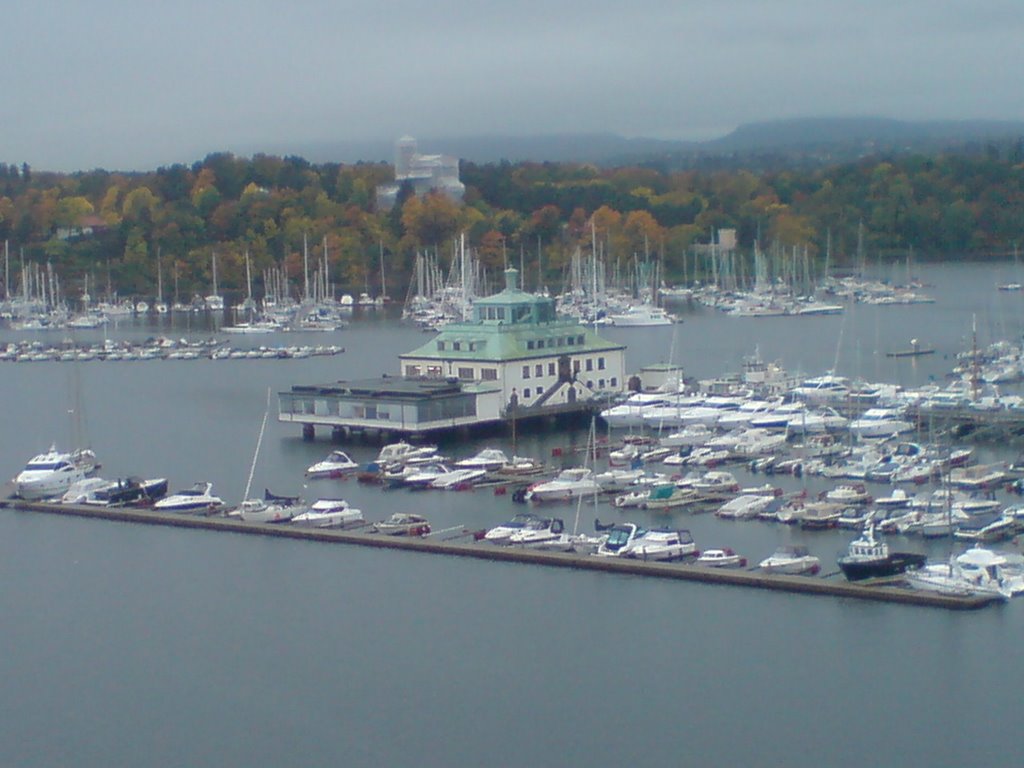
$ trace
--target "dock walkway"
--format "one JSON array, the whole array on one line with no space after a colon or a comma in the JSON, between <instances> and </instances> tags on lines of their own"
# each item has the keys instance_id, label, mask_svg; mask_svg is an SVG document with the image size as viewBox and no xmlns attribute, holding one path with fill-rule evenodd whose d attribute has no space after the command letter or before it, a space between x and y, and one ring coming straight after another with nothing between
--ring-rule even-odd
<instances>
[{"instance_id":1,"label":"dock walkway","mask_svg":"<svg viewBox=\"0 0 1024 768\"><path fill-rule=\"evenodd\" d=\"M324 542L507 562L597 571L798 593L961 610L979 609L997 600L988 596L959 596L917 591L885 584L859 584L821 578L769 574L753 571L708 568L690 563L649 562L641 560L597 557L572 553L550 552L511 547L501 547L472 541L442 540L429 537L390 536L364 531L301 527L284 523L255 523L224 516L208 516L163 512L142 508L75 505L7 499L0 501L0 508L87 518Z\"/></svg>"}]
</instances>

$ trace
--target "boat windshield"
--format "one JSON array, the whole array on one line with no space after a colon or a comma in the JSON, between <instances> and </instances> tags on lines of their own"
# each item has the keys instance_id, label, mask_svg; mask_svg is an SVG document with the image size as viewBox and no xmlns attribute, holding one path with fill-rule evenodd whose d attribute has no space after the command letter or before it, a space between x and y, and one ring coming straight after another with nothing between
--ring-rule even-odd
<instances>
[{"instance_id":1,"label":"boat windshield","mask_svg":"<svg viewBox=\"0 0 1024 768\"><path fill-rule=\"evenodd\" d=\"M617 527L608 533L608 538L605 545L608 550L618 550L628 543L631 534L631 530Z\"/></svg>"},{"instance_id":2,"label":"boat windshield","mask_svg":"<svg viewBox=\"0 0 1024 768\"><path fill-rule=\"evenodd\" d=\"M58 462L32 462L27 465L25 469L28 471L54 471L69 466L67 462L62 461Z\"/></svg>"}]
</instances>

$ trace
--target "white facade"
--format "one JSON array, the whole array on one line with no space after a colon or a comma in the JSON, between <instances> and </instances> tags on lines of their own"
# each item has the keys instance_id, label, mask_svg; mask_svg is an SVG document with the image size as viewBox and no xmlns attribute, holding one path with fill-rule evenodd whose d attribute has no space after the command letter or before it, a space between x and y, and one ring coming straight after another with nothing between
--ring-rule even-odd
<instances>
[{"instance_id":1,"label":"white facade","mask_svg":"<svg viewBox=\"0 0 1024 768\"><path fill-rule=\"evenodd\" d=\"M416 195L422 195L433 190L439 191L455 201L461 201L466 188L459 178L459 159L453 156L436 154L426 155L418 153L416 139L405 135L396 142L395 153L395 183L382 185L377 188L377 206L384 210L390 209L394 204L402 184L409 183Z\"/></svg>"},{"instance_id":2,"label":"white facade","mask_svg":"<svg viewBox=\"0 0 1024 768\"><path fill-rule=\"evenodd\" d=\"M491 361L426 358L401 356L401 375L408 378L420 376L457 378L464 381L480 381L486 384L493 383L501 387L503 403L507 406L515 393L520 406L531 406L559 382L559 361L563 356L568 358L569 370L576 385L576 399L589 399L596 394L615 394L624 391L626 382L624 349L616 348L603 351L566 352L525 357L506 361ZM549 404L565 403L570 397L567 387L555 393L545 402Z\"/></svg>"}]
</instances>

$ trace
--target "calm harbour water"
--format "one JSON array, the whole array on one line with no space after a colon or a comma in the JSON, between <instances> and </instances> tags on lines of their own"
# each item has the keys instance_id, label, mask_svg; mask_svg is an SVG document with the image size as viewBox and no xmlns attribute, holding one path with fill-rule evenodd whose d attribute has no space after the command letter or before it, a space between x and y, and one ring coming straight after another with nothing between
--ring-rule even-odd
<instances>
[{"instance_id":1,"label":"calm harbour water","mask_svg":"<svg viewBox=\"0 0 1024 768\"><path fill-rule=\"evenodd\" d=\"M830 766L1012 764L1019 753L1017 727L1024 601L969 614L392 552L5 512L0 513L0 608L5 630L0 666L0 765L314 765L381 766L702 764L775 766L810 760ZM328 338L314 334L303 341L344 344L345 355L296 361L205 361L0 365L4 410L0 464L9 477L52 441L67 445L76 392L81 423L110 475L168 476L175 488L208 478L229 502L241 499L268 390L397 371L395 355L421 342L423 334L392 321L369 317ZM610 329L605 334L628 343L630 367L671 358L701 378L734 370L753 351L814 375L837 364L841 373L912 385L940 379L969 340L974 316L980 342L1020 336L1024 323L1024 296L995 292L1011 266L924 266L920 271L939 303L907 307L857 307L842 317L731 319L707 309L688 309L676 329ZM302 485L302 470L330 449L325 439L305 444L294 429L271 422L257 466L255 487L314 495L343 495L373 520L403 509L424 512L437 527L490 527L518 511L508 498L485 492L408 494L328 480ZM760 523L727 524L709 515L677 515L702 547L729 545L756 561L787 539L804 541L827 562L846 546L850 533L806 533ZM524 437L517 452L549 458L552 447L583 443L585 434ZM915 361L886 358L883 352L908 346L910 337L937 348L937 355ZM158 329L127 327L110 335L145 337ZM484 444L453 446L448 451L467 456ZM371 459L375 447L354 446L356 459ZM604 504L597 515L620 517ZM588 531L595 511L583 510Z\"/></svg>"}]
</instances>

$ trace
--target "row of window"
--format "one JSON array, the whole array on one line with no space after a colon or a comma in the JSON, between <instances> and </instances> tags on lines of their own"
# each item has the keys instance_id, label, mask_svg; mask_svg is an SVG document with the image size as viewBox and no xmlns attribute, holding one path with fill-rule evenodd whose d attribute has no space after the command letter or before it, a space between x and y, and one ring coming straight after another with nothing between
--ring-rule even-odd
<instances>
[{"instance_id":1,"label":"row of window","mask_svg":"<svg viewBox=\"0 0 1024 768\"><path fill-rule=\"evenodd\" d=\"M522 400L529 400L534 392L539 397L543 392L543 387L538 387L533 390L529 387L525 387L522 392ZM598 389L602 390L606 388L606 383L613 389L617 387L617 378L614 377L607 381L603 378L598 380ZM593 389L595 384L592 380L588 380L586 384L588 388Z\"/></svg>"},{"instance_id":2,"label":"row of window","mask_svg":"<svg viewBox=\"0 0 1024 768\"><path fill-rule=\"evenodd\" d=\"M574 336L532 340L527 340L527 348L528 350L569 346L583 345L585 341L584 335L578 335Z\"/></svg>"},{"instance_id":3,"label":"row of window","mask_svg":"<svg viewBox=\"0 0 1024 768\"><path fill-rule=\"evenodd\" d=\"M508 320L514 323L520 323L530 320L532 310L531 305L526 304L506 307L502 306L493 307L491 306L486 306L478 308L478 319L483 320L494 320L503 321Z\"/></svg>"},{"instance_id":4,"label":"row of window","mask_svg":"<svg viewBox=\"0 0 1024 768\"><path fill-rule=\"evenodd\" d=\"M444 375L442 366L427 366L425 369L418 365L405 365L405 377L414 378L424 375L430 378L439 378ZM470 367L458 367L457 372L458 378L464 380L476 380L476 372L474 368ZM498 373L496 368L481 368L479 372L481 380L489 381L497 380Z\"/></svg>"},{"instance_id":5,"label":"row of window","mask_svg":"<svg viewBox=\"0 0 1024 768\"><path fill-rule=\"evenodd\" d=\"M553 361L523 365L521 371L523 379L550 377L557 376L557 364ZM595 358L579 358L572 361L572 373L589 372L596 370L601 371L606 369L606 361L604 357ZM419 365L409 365L405 366L405 377L415 378L424 375L431 378L438 378L444 375L443 368L438 365L431 365L424 368ZM477 369L467 366L457 368L457 377L462 380L477 380ZM485 367L479 369L479 379L486 381L493 381L498 379L498 372L497 368Z\"/></svg>"},{"instance_id":6,"label":"row of window","mask_svg":"<svg viewBox=\"0 0 1024 768\"><path fill-rule=\"evenodd\" d=\"M464 350L471 351L476 351L484 348L486 342L474 341L456 341L446 342L440 339L437 343L437 351L444 351L447 349L453 351L460 351Z\"/></svg>"},{"instance_id":7,"label":"row of window","mask_svg":"<svg viewBox=\"0 0 1024 768\"><path fill-rule=\"evenodd\" d=\"M572 362L574 373L578 373L583 369L589 372L595 370L595 358L586 358L584 359L574 359ZM544 375L544 364L534 364L532 368L533 376L539 378ZM522 379L528 379L531 377L531 365L522 365ZM597 357L596 362L597 370L605 370L606 364L604 357ZM555 363L551 362L547 364L547 372L549 376L554 376L556 372Z\"/></svg>"}]
</instances>

